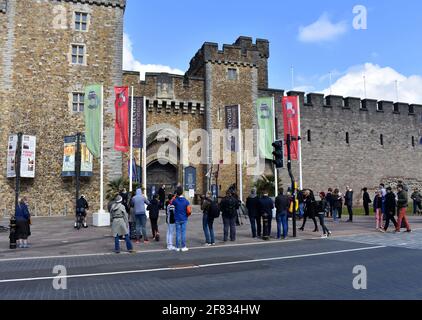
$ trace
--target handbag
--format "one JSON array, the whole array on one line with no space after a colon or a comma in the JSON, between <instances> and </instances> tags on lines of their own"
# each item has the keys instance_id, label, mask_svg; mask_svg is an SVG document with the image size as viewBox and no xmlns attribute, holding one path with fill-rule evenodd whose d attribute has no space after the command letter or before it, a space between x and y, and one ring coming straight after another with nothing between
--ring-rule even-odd
<instances>
[{"instance_id":1,"label":"handbag","mask_svg":"<svg viewBox=\"0 0 422 320\"><path fill-rule=\"evenodd\" d=\"M187 217L190 217L192 213L192 206L191 205L187 206L187 210L186 208L187 213Z\"/></svg>"}]
</instances>

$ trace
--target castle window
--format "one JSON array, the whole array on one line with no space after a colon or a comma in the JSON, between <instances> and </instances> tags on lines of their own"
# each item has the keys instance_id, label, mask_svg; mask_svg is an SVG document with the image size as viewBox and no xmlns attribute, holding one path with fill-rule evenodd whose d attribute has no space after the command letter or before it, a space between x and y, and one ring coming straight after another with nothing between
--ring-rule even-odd
<instances>
[{"instance_id":1,"label":"castle window","mask_svg":"<svg viewBox=\"0 0 422 320\"><path fill-rule=\"evenodd\" d=\"M413 135L412 137L412 141L411 139L412 143L412 147L415 147L416 145L415 141L415 137Z\"/></svg>"},{"instance_id":2,"label":"castle window","mask_svg":"<svg viewBox=\"0 0 422 320\"><path fill-rule=\"evenodd\" d=\"M346 144L350 144L350 139L349 132L346 132Z\"/></svg>"},{"instance_id":3,"label":"castle window","mask_svg":"<svg viewBox=\"0 0 422 320\"><path fill-rule=\"evenodd\" d=\"M78 31L87 31L88 27L88 14L86 13L79 12L75 12L75 30Z\"/></svg>"},{"instance_id":4,"label":"castle window","mask_svg":"<svg viewBox=\"0 0 422 320\"><path fill-rule=\"evenodd\" d=\"M377 111L382 112L383 111L383 107L381 103L378 103L377 107Z\"/></svg>"},{"instance_id":5,"label":"castle window","mask_svg":"<svg viewBox=\"0 0 422 320\"><path fill-rule=\"evenodd\" d=\"M380 143L383 147L384 145L384 137L382 133L380 136Z\"/></svg>"},{"instance_id":6,"label":"castle window","mask_svg":"<svg viewBox=\"0 0 422 320\"><path fill-rule=\"evenodd\" d=\"M76 92L72 93L72 112L76 113L83 112L84 112L84 93L81 93Z\"/></svg>"},{"instance_id":7,"label":"castle window","mask_svg":"<svg viewBox=\"0 0 422 320\"><path fill-rule=\"evenodd\" d=\"M76 44L72 44L72 64L77 64L81 65L85 64L85 46L83 45Z\"/></svg>"},{"instance_id":8,"label":"castle window","mask_svg":"<svg viewBox=\"0 0 422 320\"><path fill-rule=\"evenodd\" d=\"M412 105L410 105L409 108L409 114L415 114L414 106Z\"/></svg>"},{"instance_id":9,"label":"castle window","mask_svg":"<svg viewBox=\"0 0 422 320\"><path fill-rule=\"evenodd\" d=\"M307 133L307 141L310 142L311 142L311 130L308 130Z\"/></svg>"},{"instance_id":10,"label":"castle window","mask_svg":"<svg viewBox=\"0 0 422 320\"><path fill-rule=\"evenodd\" d=\"M237 69L233 68L229 68L228 71L228 80L237 80L238 78L237 73Z\"/></svg>"}]
</instances>

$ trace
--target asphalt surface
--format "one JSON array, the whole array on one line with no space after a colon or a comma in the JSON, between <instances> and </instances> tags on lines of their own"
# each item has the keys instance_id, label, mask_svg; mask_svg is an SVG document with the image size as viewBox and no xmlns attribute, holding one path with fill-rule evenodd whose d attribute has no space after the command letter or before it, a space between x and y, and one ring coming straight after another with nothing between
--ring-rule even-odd
<instances>
[{"instance_id":1,"label":"asphalt surface","mask_svg":"<svg viewBox=\"0 0 422 320\"><path fill-rule=\"evenodd\" d=\"M422 262L422 250L414 245L422 242L422 232L418 230L410 234L387 234L375 233L359 236L347 236L330 239L314 239L279 242L253 242L249 244L231 244L208 248L202 247L193 248L187 253L170 252L162 250L132 254L105 254L51 258L0 258L0 299L73 300L108 299L191 300L277 300L320 299L325 300L422 299L422 278L420 274ZM367 274L367 290L357 290L353 288L353 268L358 265L366 266ZM67 267L67 290L54 290L53 268L58 265Z\"/></svg>"}]
</instances>

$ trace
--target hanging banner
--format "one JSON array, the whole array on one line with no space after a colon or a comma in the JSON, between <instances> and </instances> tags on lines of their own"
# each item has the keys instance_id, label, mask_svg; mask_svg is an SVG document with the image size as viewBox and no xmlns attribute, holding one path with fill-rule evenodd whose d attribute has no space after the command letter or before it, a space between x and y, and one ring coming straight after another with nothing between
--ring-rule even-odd
<instances>
[{"instance_id":1,"label":"hanging banner","mask_svg":"<svg viewBox=\"0 0 422 320\"><path fill-rule=\"evenodd\" d=\"M238 111L239 105L234 105L236 106L226 106L225 109L225 114L226 116L225 123L227 131L226 140L226 150L229 151L234 152L238 152L239 148L239 143L237 143L238 138L236 133L235 130L238 130L240 126L239 125Z\"/></svg>"},{"instance_id":2,"label":"hanging banner","mask_svg":"<svg viewBox=\"0 0 422 320\"><path fill-rule=\"evenodd\" d=\"M102 98L102 85L90 85L85 88L85 98L84 102L85 104L84 114L85 118L85 133L87 145L92 155L99 159L100 155L101 135L101 126Z\"/></svg>"},{"instance_id":3,"label":"hanging banner","mask_svg":"<svg viewBox=\"0 0 422 320\"><path fill-rule=\"evenodd\" d=\"M93 156L89 150L86 143L86 139L84 135L82 135L81 140L81 171L80 176L83 177L92 177L93 175L93 160L94 160Z\"/></svg>"},{"instance_id":4,"label":"hanging banner","mask_svg":"<svg viewBox=\"0 0 422 320\"><path fill-rule=\"evenodd\" d=\"M7 178L15 178L16 176L16 167L15 169L16 162L15 164L17 146L18 140L18 136L16 135L11 135L8 140L8 144L7 163Z\"/></svg>"},{"instance_id":5,"label":"hanging banner","mask_svg":"<svg viewBox=\"0 0 422 320\"><path fill-rule=\"evenodd\" d=\"M143 148L143 122L144 102L144 98L142 97L134 97L134 101L133 104L134 108L133 117L133 148ZM129 109L130 109L132 105L131 101L132 97L130 98ZM129 116L130 118L130 114L129 112ZM130 132L130 127L129 130Z\"/></svg>"},{"instance_id":6,"label":"hanging banner","mask_svg":"<svg viewBox=\"0 0 422 320\"><path fill-rule=\"evenodd\" d=\"M295 96L288 97L283 97L282 104L284 123L284 127L285 139L287 142L287 135L290 134L295 139L291 141L291 160L298 160L298 154L299 156L298 147L299 123L299 111L298 98ZM287 157L287 147L285 151Z\"/></svg>"},{"instance_id":7,"label":"hanging banner","mask_svg":"<svg viewBox=\"0 0 422 320\"><path fill-rule=\"evenodd\" d=\"M267 159L273 159L273 149L272 145L274 138L274 111L273 100L272 96L267 98L259 98L257 101L257 111L259 131L259 142L260 150L262 158Z\"/></svg>"},{"instance_id":8,"label":"hanging banner","mask_svg":"<svg viewBox=\"0 0 422 320\"><path fill-rule=\"evenodd\" d=\"M76 136L68 136L64 138L64 154L62 172L62 177L74 177L75 175L75 166L76 144Z\"/></svg>"},{"instance_id":9,"label":"hanging banner","mask_svg":"<svg viewBox=\"0 0 422 320\"><path fill-rule=\"evenodd\" d=\"M123 152L129 152L129 110L128 106L129 100L129 87L115 87L115 94L116 98L115 103L115 112L116 116L115 121L115 144L114 146L115 150Z\"/></svg>"},{"instance_id":10,"label":"hanging banner","mask_svg":"<svg viewBox=\"0 0 422 320\"><path fill-rule=\"evenodd\" d=\"M35 178L35 167L36 145L36 136L22 135L22 144L21 167L21 178Z\"/></svg>"}]
</instances>

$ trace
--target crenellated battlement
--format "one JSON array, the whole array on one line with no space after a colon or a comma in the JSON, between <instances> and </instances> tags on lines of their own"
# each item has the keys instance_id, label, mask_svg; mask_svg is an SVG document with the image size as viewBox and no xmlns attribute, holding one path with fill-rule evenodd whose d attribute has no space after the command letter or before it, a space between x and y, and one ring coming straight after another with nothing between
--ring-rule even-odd
<instances>
[{"instance_id":1,"label":"crenellated battlement","mask_svg":"<svg viewBox=\"0 0 422 320\"><path fill-rule=\"evenodd\" d=\"M362 112L377 113L387 113L398 114L414 116L422 114L422 105L418 104L412 104L400 102L386 101L385 100L379 101L372 99L363 99L355 97L346 97L335 95L324 96L324 94L316 93L310 93L306 95L306 102L305 99L305 92L291 91L286 94L289 96L298 96L302 106L318 108L340 108L346 110L350 110Z\"/></svg>"}]
</instances>

